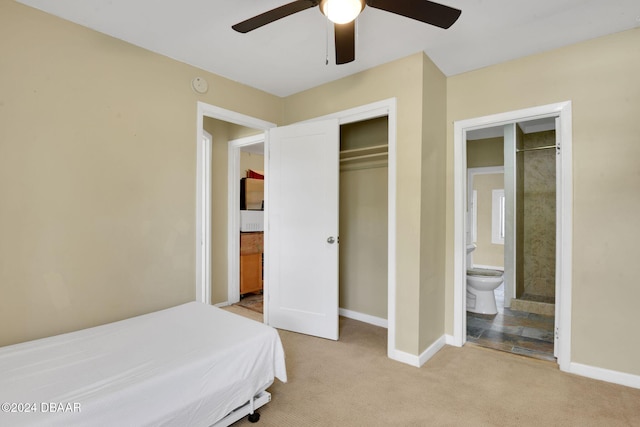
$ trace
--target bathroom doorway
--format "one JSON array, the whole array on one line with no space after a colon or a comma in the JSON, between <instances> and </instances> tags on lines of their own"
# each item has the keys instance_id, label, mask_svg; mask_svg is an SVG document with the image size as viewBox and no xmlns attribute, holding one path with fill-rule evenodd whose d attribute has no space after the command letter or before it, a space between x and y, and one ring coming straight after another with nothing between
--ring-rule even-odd
<instances>
[{"instance_id":1,"label":"bathroom doorway","mask_svg":"<svg viewBox=\"0 0 640 427\"><path fill-rule=\"evenodd\" d=\"M467 241L476 247L467 257L467 272L494 272L503 276L503 283L493 291L497 312L479 312L467 303L467 341L482 346L554 362L555 287L556 154L555 117L536 120L514 123L467 133L467 169L468 173L467 198L468 226Z\"/></svg>"},{"instance_id":2,"label":"bathroom doorway","mask_svg":"<svg viewBox=\"0 0 640 427\"><path fill-rule=\"evenodd\" d=\"M562 370L569 370L571 325L570 319L571 273L571 102L555 104L455 122L454 134L454 346L483 337L496 339L487 341L489 347L503 349L511 344L509 351L530 355L541 355L534 344L545 343L544 356L549 360L556 360ZM495 291L496 301L501 310L493 319L469 319L466 310L466 273L469 263L481 263L482 255L477 253L475 260L468 261L466 249L469 229L473 219L467 211L468 197L467 168L486 166L466 162L485 161L489 150L480 150L475 160L469 160L477 146L472 145L480 140L501 137L502 141L493 143L502 147L502 165L505 169L504 202L505 237L504 248L504 284ZM524 269L524 229L517 229L518 220L523 224L524 196L517 197L516 185L523 182L524 172L521 159L533 152L548 152L555 161L553 185L555 205L552 210L551 227L547 216L546 228L551 230L553 252L547 255L553 267L538 267L553 276L554 291L538 289L543 279L538 280L535 285L528 284L530 292L525 292L524 275L533 280L537 274ZM529 142L527 147L504 131L509 128L513 135L545 133L538 142ZM545 314L532 313L533 309L518 304L538 305L538 303L547 305ZM550 144L540 142L555 135L556 139ZM545 172L537 171L538 176L549 175L549 168ZM470 332L467 337L468 323Z\"/></svg>"}]
</instances>

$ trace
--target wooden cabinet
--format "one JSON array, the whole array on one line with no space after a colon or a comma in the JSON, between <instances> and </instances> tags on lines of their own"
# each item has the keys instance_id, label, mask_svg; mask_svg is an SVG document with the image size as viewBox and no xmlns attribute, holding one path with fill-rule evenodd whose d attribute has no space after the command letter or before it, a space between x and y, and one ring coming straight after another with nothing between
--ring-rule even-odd
<instances>
[{"instance_id":1,"label":"wooden cabinet","mask_svg":"<svg viewBox=\"0 0 640 427\"><path fill-rule=\"evenodd\" d=\"M262 291L263 287L263 232L251 232L249 233L240 233L240 296L249 293Z\"/></svg>"}]
</instances>

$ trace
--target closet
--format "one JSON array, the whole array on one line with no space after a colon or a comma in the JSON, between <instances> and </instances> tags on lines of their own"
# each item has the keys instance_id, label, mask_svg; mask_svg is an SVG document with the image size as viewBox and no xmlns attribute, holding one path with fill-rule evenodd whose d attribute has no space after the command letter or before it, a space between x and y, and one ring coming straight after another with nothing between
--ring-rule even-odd
<instances>
[{"instance_id":1,"label":"closet","mask_svg":"<svg viewBox=\"0 0 640 427\"><path fill-rule=\"evenodd\" d=\"M374 119L342 125L340 129L340 247L339 269L340 297L339 305L341 309L385 320L387 316L388 223L388 120L386 116Z\"/></svg>"}]
</instances>

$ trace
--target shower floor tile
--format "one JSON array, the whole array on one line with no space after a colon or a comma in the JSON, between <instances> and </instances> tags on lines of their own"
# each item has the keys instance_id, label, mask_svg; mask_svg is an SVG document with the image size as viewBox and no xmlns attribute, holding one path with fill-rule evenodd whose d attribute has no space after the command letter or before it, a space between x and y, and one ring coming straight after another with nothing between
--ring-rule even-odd
<instances>
[{"instance_id":1,"label":"shower floor tile","mask_svg":"<svg viewBox=\"0 0 640 427\"><path fill-rule=\"evenodd\" d=\"M518 297L523 300L538 302L548 303L553 304L555 303L555 297L549 296L543 296L524 293L521 297Z\"/></svg>"},{"instance_id":2,"label":"shower floor tile","mask_svg":"<svg viewBox=\"0 0 640 427\"><path fill-rule=\"evenodd\" d=\"M554 342L554 336L552 330L550 331L533 328L525 327L523 330L521 335L525 337L552 343Z\"/></svg>"}]
</instances>

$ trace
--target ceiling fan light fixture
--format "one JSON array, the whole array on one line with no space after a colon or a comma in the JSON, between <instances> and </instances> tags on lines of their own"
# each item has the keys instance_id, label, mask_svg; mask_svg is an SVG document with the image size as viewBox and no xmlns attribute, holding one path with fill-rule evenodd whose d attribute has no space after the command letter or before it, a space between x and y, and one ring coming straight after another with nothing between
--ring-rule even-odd
<instances>
[{"instance_id":1,"label":"ceiling fan light fixture","mask_svg":"<svg viewBox=\"0 0 640 427\"><path fill-rule=\"evenodd\" d=\"M344 24L353 21L360 13L364 7L364 0L321 0L320 4L320 8L322 12L328 19L337 24Z\"/></svg>"}]
</instances>

